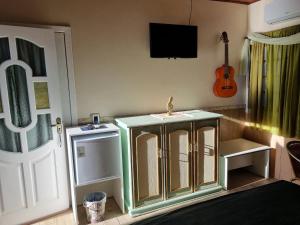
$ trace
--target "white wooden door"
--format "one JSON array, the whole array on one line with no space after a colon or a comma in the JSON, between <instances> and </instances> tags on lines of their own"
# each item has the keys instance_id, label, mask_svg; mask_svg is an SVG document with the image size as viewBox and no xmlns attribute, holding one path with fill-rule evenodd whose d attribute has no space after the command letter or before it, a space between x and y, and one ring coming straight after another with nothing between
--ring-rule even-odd
<instances>
[{"instance_id":1,"label":"white wooden door","mask_svg":"<svg viewBox=\"0 0 300 225\"><path fill-rule=\"evenodd\" d=\"M56 119L62 117L57 67L57 61L54 32L49 29L42 29L0 25L0 145L0 225L19 224L34 220L65 209L69 207L66 159L63 137L57 131L57 127L51 125L56 124Z\"/></svg>"}]
</instances>

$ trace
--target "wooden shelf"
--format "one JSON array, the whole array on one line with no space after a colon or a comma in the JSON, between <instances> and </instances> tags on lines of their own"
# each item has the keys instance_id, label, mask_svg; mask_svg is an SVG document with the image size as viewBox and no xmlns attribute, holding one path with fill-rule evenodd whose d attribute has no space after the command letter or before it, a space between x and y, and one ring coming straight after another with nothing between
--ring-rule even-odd
<instances>
[{"instance_id":1,"label":"wooden shelf","mask_svg":"<svg viewBox=\"0 0 300 225\"><path fill-rule=\"evenodd\" d=\"M235 156L242 155L255 152L267 150L271 149L271 147L269 146L264 145L251 141L241 138L237 138L239 139L234 139L226 141L221 142L220 145L220 156L227 158L227 157L231 157Z\"/></svg>"},{"instance_id":2,"label":"wooden shelf","mask_svg":"<svg viewBox=\"0 0 300 225\"><path fill-rule=\"evenodd\" d=\"M95 184L99 183L113 180L117 179L121 179L121 177L119 176L109 176L111 177L107 177L100 179L99 179L92 181L84 183L79 185L75 185L75 187L82 187L88 185Z\"/></svg>"},{"instance_id":3,"label":"wooden shelf","mask_svg":"<svg viewBox=\"0 0 300 225\"><path fill-rule=\"evenodd\" d=\"M244 183L246 184L258 179L263 179L269 177L269 152L272 148L269 146L264 145L251 141L241 138L220 142L220 182L224 189L238 187ZM235 170L242 168L246 170L246 176L235 172L244 171L242 170Z\"/></svg>"}]
</instances>

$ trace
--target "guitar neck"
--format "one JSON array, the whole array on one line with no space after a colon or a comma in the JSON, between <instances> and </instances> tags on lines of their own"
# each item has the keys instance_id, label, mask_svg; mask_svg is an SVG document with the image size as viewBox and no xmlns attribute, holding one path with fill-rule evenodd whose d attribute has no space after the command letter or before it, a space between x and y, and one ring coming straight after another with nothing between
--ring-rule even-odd
<instances>
[{"instance_id":1,"label":"guitar neck","mask_svg":"<svg viewBox=\"0 0 300 225\"><path fill-rule=\"evenodd\" d=\"M229 64L228 61L228 43L225 43L225 65L228 69Z\"/></svg>"},{"instance_id":2,"label":"guitar neck","mask_svg":"<svg viewBox=\"0 0 300 225\"><path fill-rule=\"evenodd\" d=\"M225 79L229 78L229 70L228 55L228 43L225 43Z\"/></svg>"}]
</instances>

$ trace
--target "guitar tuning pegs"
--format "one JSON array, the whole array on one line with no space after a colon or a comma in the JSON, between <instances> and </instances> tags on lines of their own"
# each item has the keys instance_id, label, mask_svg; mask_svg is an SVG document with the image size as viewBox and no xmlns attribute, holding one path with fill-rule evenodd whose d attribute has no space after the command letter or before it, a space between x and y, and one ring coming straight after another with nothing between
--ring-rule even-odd
<instances>
[{"instance_id":1,"label":"guitar tuning pegs","mask_svg":"<svg viewBox=\"0 0 300 225\"><path fill-rule=\"evenodd\" d=\"M219 42L223 41L223 39L222 32L218 32L216 38L217 38L217 42Z\"/></svg>"}]
</instances>

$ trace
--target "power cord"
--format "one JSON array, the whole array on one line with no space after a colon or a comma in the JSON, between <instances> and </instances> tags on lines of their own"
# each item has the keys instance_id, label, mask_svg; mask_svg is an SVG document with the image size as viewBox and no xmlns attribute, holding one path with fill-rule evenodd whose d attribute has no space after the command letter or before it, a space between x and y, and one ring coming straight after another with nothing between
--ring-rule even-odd
<instances>
[{"instance_id":1,"label":"power cord","mask_svg":"<svg viewBox=\"0 0 300 225\"><path fill-rule=\"evenodd\" d=\"M189 21L189 25L191 25L191 20L193 5L193 0L191 0L190 3L190 10Z\"/></svg>"}]
</instances>

